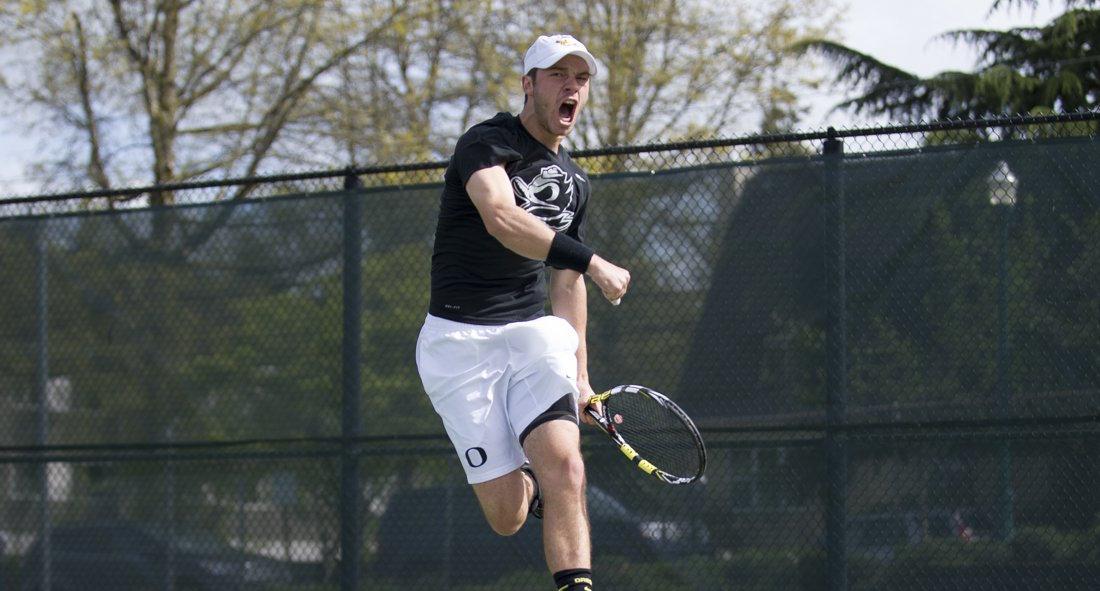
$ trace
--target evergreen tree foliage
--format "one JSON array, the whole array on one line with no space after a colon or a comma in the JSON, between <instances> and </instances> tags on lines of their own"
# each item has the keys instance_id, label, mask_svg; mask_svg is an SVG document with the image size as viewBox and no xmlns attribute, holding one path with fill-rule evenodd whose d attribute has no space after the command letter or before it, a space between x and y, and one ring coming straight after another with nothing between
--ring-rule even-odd
<instances>
[{"instance_id":1,"label":"evergreen tree foliage","mask_svg":"<svg viewBox=\"0 0 1100 591\"><path fill-rule=\"evenodd\" d=\"M858 113L880 114L899 119L935 118L976 118L1005 115L1073 112L1095 108L1100 98L1100 0L1065 0L1066 11L1045 25L1004 30L969 29L946 32L940 38L978 48L979 56L973 72L946 71L924 78L834 41L821 39L798 44L799 50L820 55L838 67L836 83L849 86L861 94L839 104L837 108L853 110ZM990 12L1012 7L1036 6L1038 0L996 0Z\"/></svg>"}]
</instances>

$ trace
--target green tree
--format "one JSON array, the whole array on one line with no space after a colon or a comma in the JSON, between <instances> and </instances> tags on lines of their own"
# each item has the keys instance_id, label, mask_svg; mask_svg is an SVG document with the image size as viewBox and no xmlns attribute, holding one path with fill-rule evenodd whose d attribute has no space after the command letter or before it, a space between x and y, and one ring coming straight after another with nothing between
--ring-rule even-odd
<instances>
[{"instance_id":1,"label":"green tree","mask_svg":"<svg viewBox=\"0 0 1100 591\"><path fill-rule=\"evenodd\" d=\"M483 0L430 0L410 4L370 46L369 50L350 56L330 83L318 88L305 107L306 117L288 129L289 137L312 148L288 156L296 163L309 167L332 168L333 163L380 164L426 160L447 157L456 138L480 118L498 110L508 110L509 101L519 94L518 54L532 32L516 25L522 10L516 6Z\"/></svg>"},{"instance_id":2,"label":"green tree","mask_svg":"<svg viewBox=\"0 0 1100 591\"><path fill-rule=\"evenodd\" d=\"M974 72L947 71L923 78L834 41L819 39L796 44L798 50L822 55L838 67L836 82L856 90L860 95L841 103L836 107L906 119L931 118L973 118L1030 113L1069 112L1095 108L1100 100L1100 10L1092 8L1100 4L1097 0L1064 0L1067 11L1043 26L1014 28L1009 30L958 30L942 34L943 39L976 47L980 53ZM1036 5L1039 0L995 0L990 12L1016 5Z\"/></svg>"},{"instance_id":3,"label":"green tree","mask_svg":"<svg viewBox=\"0 0 1100 591\"><path fill-rule=\"evenodd\" d=\"M697 136L711 136L756 128L767 130L788 128L796 123L804 109L798 92L816 84L810 72L800 67L789 47L800 40L828 34L835 25L838 12L831 0L761 2L722 2L667 0L645 3L618 0L568 1L563 8L555 4L543 18L564 30L574 30L605 66L606 73L595 78L588 115L580 122L580 137L573 140L586 146L615 146Z\"/></svg>"},{"instance_id":4,"label":"green tree","mask_svg":"<svg viewBox=\"0 0 1100 591\"><path fill-rule=\"evenodd\" d=\"M169 183L207 177L250 175L269 167L401 162L446 157L456 139L469 125L500 110L518 111L522 56L536 32L573 31L605 63L607 75L597 80L588 117L573 142L578 146L616 145L793 125L803 111L797 90L813 83L808 66L800 65L787 48L798 40L830 34L837 12L832 1L720 4L711 0L662 0L654 6L620 0L516 7L487 0L374 0L367 2L300 0L169 1L154 3L120 0L102 3L5 0L0 5L1 45L26 57L4 72L0 91L35 132L55 138L60 147L41 163L40 173L64 183L107 189L134 184ZM177 196L167 191L148 194L149 204L173 204ZM244 198L251 188L238 187L219 198ZM159 233L175 231L169 223Z\"/></svg>"},{"instance_id":5,"label":"green tree","mask_svg":"<svg viewBox=\"0 0 1100 591\"><path fill-rule=\"evenodd\" d=\"M330 166L332 162L389 162L448 157L455 139L473 123L498 111L517 112L521 106L520 69L524 53L537 33L570 32L586 44L604 65L604 73L595 78L590 106L570 142L577 147L625 145L674 138L729 133L759 126L769 130L792 126L804 110L798 91L816 83L809 66L799 65L789 46L799 40L830 33L838 12L832 0L760 4L742 1L721 4L708 0L664 0L649 4L619 0L538 4L521 8L482 0L452 0L427 4L422 10L398 17L395 27L367 52L351 57L337 82L319 96L308 129L297 129L317 148L309 166Z\"/></svg>"},{"instance_id":6,"label":"green tree","mask_svg":"<svg viewBox=\"0 0 1100 591\"><path fill-rule=\"evenodd\" d=\"M169 183L211 175L252 175L277 152L282 131L301 116L301 105L320 83L351 55L364 49L388 28L404 7L386 2L351 3L298 0L214 2L174 0L153 3L128 0L89 3L70 0L59 2L9 0L0 5L0 28L6 49L25 55L22 66L6 73L2 92L40 116L33 123L40 133L57 134L67 140L50 167L78 184L108 189L135 182ZM175 200L171 192L150 193L149 204L169 204ZM235 197L242 197L249 189L239 186Z\"/></svg>"}]
</instances>

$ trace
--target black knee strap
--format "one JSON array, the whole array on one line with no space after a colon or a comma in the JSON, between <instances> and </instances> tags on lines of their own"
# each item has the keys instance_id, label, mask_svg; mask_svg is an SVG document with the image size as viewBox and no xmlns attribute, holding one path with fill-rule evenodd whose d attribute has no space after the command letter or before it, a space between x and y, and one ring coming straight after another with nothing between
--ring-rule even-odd
<instances>
[{"instance_id":1,"label":"black knee strap","mask_svg":"<svg viewBox=\"0 0 1100 591\"><path fill-rule=\"evenodd\" d=\"M566 394L560 398L530 423L519 436L519 441L522 446L528 436L535 428L544 423L554 420L563 419L567 419L576 423L578 419L577 412L573 402L573 398L572 394Z\"/></svg>"}]
</instances>

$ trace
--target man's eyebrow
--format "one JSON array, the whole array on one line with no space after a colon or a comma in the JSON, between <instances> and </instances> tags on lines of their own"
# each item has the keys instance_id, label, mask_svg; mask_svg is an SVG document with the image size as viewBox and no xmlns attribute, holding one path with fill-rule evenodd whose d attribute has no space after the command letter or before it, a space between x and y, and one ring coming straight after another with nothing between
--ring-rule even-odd
<instances>
[{"instance_id":1,"label":"man's eyebrow","mask_svg":"<svg viewBox=\"0 0 1100 591\"><path fill-rule=\"evenodd\" d=\"M568 73L569 69L563 66L557 66L555 65L545 69L551 71L557 71L564 72ZM591 74L587 69L582 71L578 71L576 75L591 76Z\"/></svg>"},{"instance_id":2,"label":"man's eyebrow","mask_svg":"<svg viewBox=\"0 0 1100 591\"><path fill-rule=\"evenodd\" d=\"M552 71L560 73L567 76L573 76L579 78L591 78L591 73L587 71L577 72L573 74L570 73L569 70L563 69L553 69Z\"/></svg>"}]
</instances>

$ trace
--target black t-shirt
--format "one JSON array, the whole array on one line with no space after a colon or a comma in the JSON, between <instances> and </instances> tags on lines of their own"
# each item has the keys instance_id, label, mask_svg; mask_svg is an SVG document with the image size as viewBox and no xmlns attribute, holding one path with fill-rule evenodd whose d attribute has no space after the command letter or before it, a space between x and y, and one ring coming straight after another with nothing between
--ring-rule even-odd
<instances>
[{"instance_id":1,"label":"black t-shirt","mask_svg":"<svg viewBox=\"0 0 1100 591\"><path fill-rule=\"evenodd\" d=\"M563 147L555 154L529 134L516 117L508 113L500 114L471 128L460 138L446 171L432 256L430 313L435 316L471 324L497 325L534 319L543 315L546 297L545 262L526 258L508 249L489 234L465 187L474 172L496 165L503 165L510 179L517 204L555 229L583 242L583 225L590 189L587 174L573 162Z\"/></svg>"}]
</instances>

